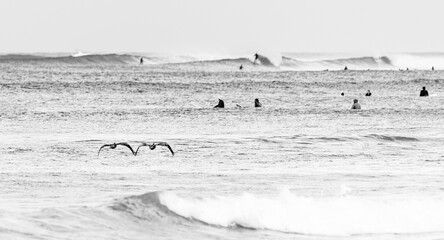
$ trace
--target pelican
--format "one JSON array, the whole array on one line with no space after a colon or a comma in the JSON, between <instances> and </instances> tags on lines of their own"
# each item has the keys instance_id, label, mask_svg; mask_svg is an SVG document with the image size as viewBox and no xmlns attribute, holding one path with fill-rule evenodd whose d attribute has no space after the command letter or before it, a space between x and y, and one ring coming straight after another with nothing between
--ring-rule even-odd
<instances>
[{"instance_id":1,"label":"pelican","mask_svg":"<svg viewBox=\"0 0 444 240\"><path fill-rule=\"evenodd\" d=\"M137 150L136 153L133 149L128 143L124 142L119 142L121 143L106 144L102 146L101 147L98 152L98 157L99 155L101 150L106 147L110 147L110 149L114 149L119 145L125 146L126 147L130 149L134 156L138 155L137 154Z\"/></svg>"},{"instance_id":2,"label":"pelican","mask_svg":"<svg viewBox=\"0 0 444 240\"><path fill-rule=\"evenodd\" d=\"M155 146L163 146L168 147L168 148L174 157L174 152L168 143L164 142L155 142L151 144L144 142L142 142L140 146L137 149L135 153L135 156L138 152L140 147L147 146L151 149L149 150L153 150L157 147Z\"/></svg>"}]
</instances>

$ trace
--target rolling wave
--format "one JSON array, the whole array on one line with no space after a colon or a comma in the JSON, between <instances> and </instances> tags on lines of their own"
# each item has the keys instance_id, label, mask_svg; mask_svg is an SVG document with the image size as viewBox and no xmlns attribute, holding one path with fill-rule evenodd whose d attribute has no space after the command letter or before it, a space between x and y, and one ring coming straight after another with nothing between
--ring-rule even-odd
<instances>
[{"instance_id":1,"label":"rolling wave","mask_svg":"<svg viewBox=\"0 0 444 240\"><path fill-rule=\"evenodd\" d=\"M261 67L285 70L294 70L298 71L311 70L342 70L346 65L349 70L396 70L409 67L411 69L430 69L434 63L436 70L444 68L444 54L394 54L389 56L373 57L366 56L360 57L352 57L332 58L325 54L321 56L314 54L312 59L304 55L290 54L273 58L263 55L259 55L257 63L253 61L252 56L226 56L222 57L218 56L169 55L141 54L79 54L64 56L57 56L53 57L24 54L16 54L0 55L0 62L9 62L53 64L94 65L139 65L141 57L145 66L151 66L184 67L188 66L192 68L200 67L210 69L220 67L230 70L237 70L240 65L248 66L248 69L259 69L256 67Z\"/></svg>"},{"instance_id":2,"label":"rolling wave","mask_svg":"<svg viewBox=\"0 0 444 240\"><path fill-rule=\"evenodd\" d=\"M376 134L371 134L365 137L381 140L388 141L399 141L414 142L419 141L419 139L411 137L397 136L392 136Z\"/></svg>"},{"instance_id":3,"label":"rolling wave","mask_svg":"<svg viewBox=\"0 0 444 240\"><path fill-rule=\"evenodd\" d=\"M314 235L348 236L358 234L403 234L433 232L444 232L444 203L442 199L424 198L411 198L407 199L358 197L345 196L325 198L313 198L296 196L288 191L284 191L276 197L260 197L249 194L234 196L204 197L195 199L185 198L170 192L153 192L124 199L112 206L113 210L124 212L135 218L144 220L185 225L193 224L229 228L242 228Z\"/></svg>"},{"instance_id":4,"label":"rolling wave","mask_svg":"<svg viewBox=\"0 0 444 240\"><path fill-rule=\"evenodd\" d=\"M377 58L371 57L350 58L342 59L326 60L306 61L302 61L287 57L283 57L283 60L281 66L282 68L298 70L327 70L325 69L334 70L342 70L346 66L351 70L356 70L379 69L393 69L394 67L391 60L387 56Z\"/></svg>"},{"instance_id":5,"label":"rolling wave","mask_svg":"<svg viewBox=\"0 0 444 240\"><path fill-rule=\"evenodd\" d=\"M53 57L49 57L30 55L5 55L0 57L0 62L11 62L27 63L54 64L91 65L118 65L139 64L140 57L132 55L124 54L89 54L91 55L69 56Z\"/></svg>"}]
</instances>

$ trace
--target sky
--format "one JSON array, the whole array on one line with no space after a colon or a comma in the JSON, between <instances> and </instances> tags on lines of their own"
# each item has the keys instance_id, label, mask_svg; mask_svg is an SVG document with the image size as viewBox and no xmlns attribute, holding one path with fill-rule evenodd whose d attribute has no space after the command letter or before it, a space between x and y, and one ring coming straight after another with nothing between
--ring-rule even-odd
<instances>
[{"instance_id":1,"label":"sky","mask_svg":"<svg viewBox=\"0 0 444 240\"><path fill-rule=\"evenodd\" d=\"M444 22L444 1L440 0L0 0L0 53L46 52L163 52L224 53L266 51L293 52L444 52L444 32L441 27Z\"/></svg>"}]
</instances>

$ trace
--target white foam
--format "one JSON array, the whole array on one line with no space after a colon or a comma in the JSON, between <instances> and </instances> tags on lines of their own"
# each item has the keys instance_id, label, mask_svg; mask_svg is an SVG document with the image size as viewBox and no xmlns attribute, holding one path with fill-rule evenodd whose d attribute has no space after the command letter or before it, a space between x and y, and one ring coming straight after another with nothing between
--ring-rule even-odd
<instances>
[{"instance_id":1,"label":"white foam","mask_svg":"<svg viewBox=\"0 0 444 240\"><path fill-rule=\"evenodd\" d=\"M210 224L228 227L239 225L250 228L263 229L306 234L323 235L335 235L340 236L358 234L411 233L444 232L444 202L442 198L396 198L382 197L384 198L350 196L321 198L301 197L293 194L288 191L284 191L275 197L261 197L250 194L243 194L239 196L215 197L210 197L199 199L191 199L183 198L173 193L167 192L160 195L160 202L176 213L182 216L203 221Z\"/></svg>"}]
</instances>

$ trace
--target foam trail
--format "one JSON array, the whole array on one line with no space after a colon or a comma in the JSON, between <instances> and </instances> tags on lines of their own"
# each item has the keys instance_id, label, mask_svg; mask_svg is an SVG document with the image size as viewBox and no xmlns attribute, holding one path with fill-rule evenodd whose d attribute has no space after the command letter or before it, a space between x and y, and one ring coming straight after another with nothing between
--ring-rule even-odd
<instances>
[{"instance_id":1,"label":"foam trail","mask_svg":"<svg viewBox=\"0 0 444 240\"><path fill-rule=\"evenodd\" d=\"M206 198L198 199L187 199L168 192L160 194L161 203L174 212L184 217L199 220L209 224L230 227L240 226L257 229L264 229L287 232L305 234L343 236L358 234L402 234L436 232L444 232L444 199L424 198L412 198L400 199L390 198L350 197L352 196L323 198L300 197L285 191L275 198L260 197L249 194L244 194L240 196Z\"/></svg>"}]
</instances>

